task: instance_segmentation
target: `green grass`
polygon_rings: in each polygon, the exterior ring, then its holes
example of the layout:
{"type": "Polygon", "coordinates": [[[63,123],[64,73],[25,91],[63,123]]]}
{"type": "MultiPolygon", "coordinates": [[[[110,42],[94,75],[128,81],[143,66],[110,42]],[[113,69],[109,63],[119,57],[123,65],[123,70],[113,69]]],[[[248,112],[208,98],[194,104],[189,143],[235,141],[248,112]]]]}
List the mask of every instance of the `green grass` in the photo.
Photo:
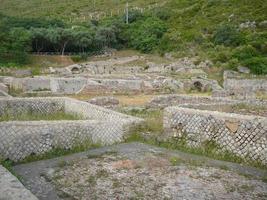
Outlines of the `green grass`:
{"type": "Polygon", "coordinates": [[[62,111],[60,111],[53,113],[49,113],[45,114],[41,113],[29,113],[31,112],[25,113],[20,113],[14,114],[7,111],[6,114],[0,116],[0,122],[7,121],[37,121],[44,120],[48,121],[57,120],[80,120],[83,119],[79,116],[74,114],[69,114],[62,111]]]}
{"type": "Polygon", "coordinates": [[[125,114],[131,115],[137,117],[139,117],[145,119],[145,122],[134,129],[134,131],[143,132],[147,132],[151,133],[156,134],[162,133],[163,129],[163,111],[161,110],[144,110],[134,109],[130,111],[124,111],[125,114]]]}

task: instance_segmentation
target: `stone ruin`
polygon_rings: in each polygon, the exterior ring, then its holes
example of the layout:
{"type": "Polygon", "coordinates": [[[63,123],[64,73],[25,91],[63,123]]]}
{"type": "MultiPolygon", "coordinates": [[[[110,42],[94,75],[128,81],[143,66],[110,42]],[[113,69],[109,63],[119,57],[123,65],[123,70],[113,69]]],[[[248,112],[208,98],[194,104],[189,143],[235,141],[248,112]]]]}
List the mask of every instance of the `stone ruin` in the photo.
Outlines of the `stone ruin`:
{"type": "Polygon", "coordinates": [[[267,166],[267,101],[261,100],[238,100],[226,98],[206,97],[182,95],[162,95],[153,98],[147,106],[150,108],[160,108],[164,109],[164,133],[160,138],[164,140],[176,140],[185,139],[188,145],[192,147],[200,147],[207,142],[215,142],[221,152],[230,152],[248,161],[257,161],[267,166]],[[257,109],[257,114],[251,114],[253,106],[257,109]],[[240,106],[241,110],[238,109],[240,106]],[[237,109],[232,108],[237,107],[237,109]]]}
{"type": "MultiPolygon", "coordinates": [[[[197,65],[193,61],[188,58],[179,59],[178,61],[169,61],[169,63],[163,64],[158,64],[147,61],[143,56],[131,56],[129,57],[112,58],[105,60],[93,61],[69,66],[62,68],[51,68],[42,70],[44,75],[36,76],[25,75],[25,77],[10,77],[4,76],[0,77],[0,83],[14,90],[19,90],[26,94],[46,95],[51,94],[55,95],[68,94],[94,94],[100,92],[104,94],[113,93],[153,93],[158,92],[162,93],[177,92],[183,92],[192,90],[196,90],[200,92],[208,92],[222,89],[216,80],[207,79],[207,75],[203,70],[208,68],[213,64],[209,61],[201,62],[197,65]],[[172,77],[171,74],[186,74],[190,77],[178,78],[172,77]]],[[[2,91],[1,86],[0,91],[2,91]]]]}
{"type": "Polygon", "coordinates": [[[232,97],[250,99],[255,99],[258,93],[259,94],[266,95],[267,93],[267,77],[263,77],[255,79],[254,77],[250,78],[242,77],[242,74],[236,72],[230,71],[225,71],[224,74],[223,79],[224,77],[223,89],[215,90],[213,90],[213,94],[211,94],[215,97],[232,97]]]}
{"type": "Polygon", "coordinates": [[[187,107],[182,105],[178,107],[167,107],[164,111],[164,130],[167,137],[179,139],[180,138],[186,138],[187,145],[194,148],[199,147],[208,142],[215,142],[219,152],[229,152],[250,162],[251,160],[260,162],[264,165],[267,165],[267,118],[258,116],[245,115],[229,113],[225,113],[216,111],[202,110],[191,108],[185,108],[187,107]]]}
{"type": "Polygon", "coordinates": [[[88,140],[89,141],[96,144],[111,144],[123,141],[128,132],[131,127],[142,123],[142,119],[137,118],[119,113],[94,105],[69,98],[64,97],[60,98],[55,97],[53,98],[22,98],[0,99],[0,115],[7,113],[11,115],[17,115],[27,113],[51,114],[58,111],[62,111],[80,116],[82,120],[64,121],[8,121],[0,122],[0,156],[4,159],[9,159],[13,161],[19,161],[30,155],[37,155],[45,153],[54,148],[60,148],[69,149],[78,144],[88,140]]]}

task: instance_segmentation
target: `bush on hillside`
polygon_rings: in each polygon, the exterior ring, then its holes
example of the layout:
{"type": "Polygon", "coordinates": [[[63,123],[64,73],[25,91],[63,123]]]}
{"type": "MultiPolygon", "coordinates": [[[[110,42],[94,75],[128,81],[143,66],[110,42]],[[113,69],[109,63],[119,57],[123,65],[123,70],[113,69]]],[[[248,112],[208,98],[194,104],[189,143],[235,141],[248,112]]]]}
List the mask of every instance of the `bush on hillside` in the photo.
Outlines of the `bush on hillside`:
{"type": "Polygon", "coordinates": [[[243,64],[250,69],[252,73],[257,74],[267,74],[267,58],[265,57],[253,57],[253,58],[245,60],[245,61],[241,63],[243,64]]]}
{"type": "Polygon", "coordinates": [[[252,59],[251,58],[259,56],[259,54],[255,48],[250,45],[245,45],[247,46],[242,46],[235,49],[233,55],[233,57],[239,59],[237,60],[241,61],[248,59],[252,59]]]}
{"type": "Polygon", "coordinates": [[[127,35],[129,36],[129,42],[130,46],[134,48],[143,52],[151,52],[152,50],[156,48],[159,43],[159,41],[167,30],[166,26],[163,21],[155,17],[150,17],[145,20],[141,20],[136,22],[131,25],[127,31],[127,35]]]}
{"type": "MultiPolygon", "coordinates": [[[[129,23],[132,23],[143,18],[144,17],[142,13],[141,12],[136,10],[133,10],[129,12],[128,19],[129,23]]],[[[124,15],[124,19],[126,19],[126,15],[124,15]]]]}
{"type": "Polygon", "coordinates": [[[247,38],[245,39],[247,39],[249,44],[253,46],[256,50],[262,54],[267,54],[267,32],[255,32],[257,33],[249,34],[248,34],[247,38]]]}
{"type": "Polygon", "coordinates": [[[244,38],[242,34],[236,27],[232,25],[226,24],[227,25],[222,25],[217,28],[214,34],[213,40],[214,38],[214,43],[217,45],[233,46],[237,46],[243,43],[244,43],[244,38]]]}

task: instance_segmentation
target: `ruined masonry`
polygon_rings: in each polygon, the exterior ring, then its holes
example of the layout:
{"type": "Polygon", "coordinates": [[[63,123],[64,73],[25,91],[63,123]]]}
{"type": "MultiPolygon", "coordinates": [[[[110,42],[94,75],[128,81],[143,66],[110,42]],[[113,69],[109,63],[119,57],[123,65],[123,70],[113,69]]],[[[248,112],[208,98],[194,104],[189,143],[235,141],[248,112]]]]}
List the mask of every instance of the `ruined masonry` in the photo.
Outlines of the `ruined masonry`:
{"type": "Polygon", "coordinates": [[[167,107],[164,111],[164,125],[165,137],[175,139],[185,138],[188,146],[195,147],[200,147],[208,142],[214,142],[218,147],[220,152],[230,152],[238,156],[243,158],[249,162],[250,160],[258,161],[267,166],[267,118],[263,117],[248,115],[243,115],[232,113],[227,113],[189,108],[177,107],[167,107]]]}
{"type": "Polygon", "coordinates": [[[66,120],[56,121],[16,121],[0,122],[0,156],[5,159],[9,159],[15,161],[19,161],[32,154],[38,155],[58,147],[68,149],[75,145],[88,140],[89,141],[96,144],[111,144],[123,141],[130,128],[144,121],[141,119],[115,112],[101,107],[69,98],[62,97],[64,98],[22,98],[0,99],[0,115],[7,113],[12,115],[29,112],[33,113],[50,114],[54,112],[61,111],[68,113],[74,114],[82,118],[82,120],[64,121],[66,120]]]}

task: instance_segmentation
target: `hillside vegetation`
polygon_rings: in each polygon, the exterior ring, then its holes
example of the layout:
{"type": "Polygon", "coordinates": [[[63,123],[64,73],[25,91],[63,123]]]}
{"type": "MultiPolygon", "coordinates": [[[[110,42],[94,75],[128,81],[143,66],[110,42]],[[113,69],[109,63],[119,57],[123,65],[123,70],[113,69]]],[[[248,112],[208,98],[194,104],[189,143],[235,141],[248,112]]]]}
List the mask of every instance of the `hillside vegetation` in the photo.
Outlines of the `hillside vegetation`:
{"type": "Polygon", "coordinates": [[[55,52],[63,54],[67,52],[78,53],[83,59],[88,55],[103,51],[107,47],[120,49],[124,48],[133,48],[146,53],[155,52],[162,54],[171,52],[178,57],[189,56],[199,57],[199,61],[207,59],[211,59],[216,67],[235,69],[239,66],[248,66],[254,74],[267,74],[267,0],[168,0],[164,1],[154,0],[129,0],[129,24],[125,24],[125,15],[123,11],[127,1],[113,0],[96,0],[94,5],[94,0],[64,0],[60,1],[52,0],[0,0],[1,5],[0,28],[0,61],[6,65],[14,64],[27,63],[27,54],[33,52],[55,52]]]}
{"type": "MultiPolygon", "coordinates": [[[[56,18],[68,22],[72,21],[75,22],[83,21],[91,19],[91,14],[94,18],[115,15],[122,15],[124,12],[126,4],[126,0],[11,0],[0,0],[0,12],[6,15],[19,17],[36,18],[43,17],[52,19],[56,18]]],[[[128,0],[129,6],[132,8],[147,9],[161,5],[163,5],[165,1],[159,0],[128,0]]]]}

